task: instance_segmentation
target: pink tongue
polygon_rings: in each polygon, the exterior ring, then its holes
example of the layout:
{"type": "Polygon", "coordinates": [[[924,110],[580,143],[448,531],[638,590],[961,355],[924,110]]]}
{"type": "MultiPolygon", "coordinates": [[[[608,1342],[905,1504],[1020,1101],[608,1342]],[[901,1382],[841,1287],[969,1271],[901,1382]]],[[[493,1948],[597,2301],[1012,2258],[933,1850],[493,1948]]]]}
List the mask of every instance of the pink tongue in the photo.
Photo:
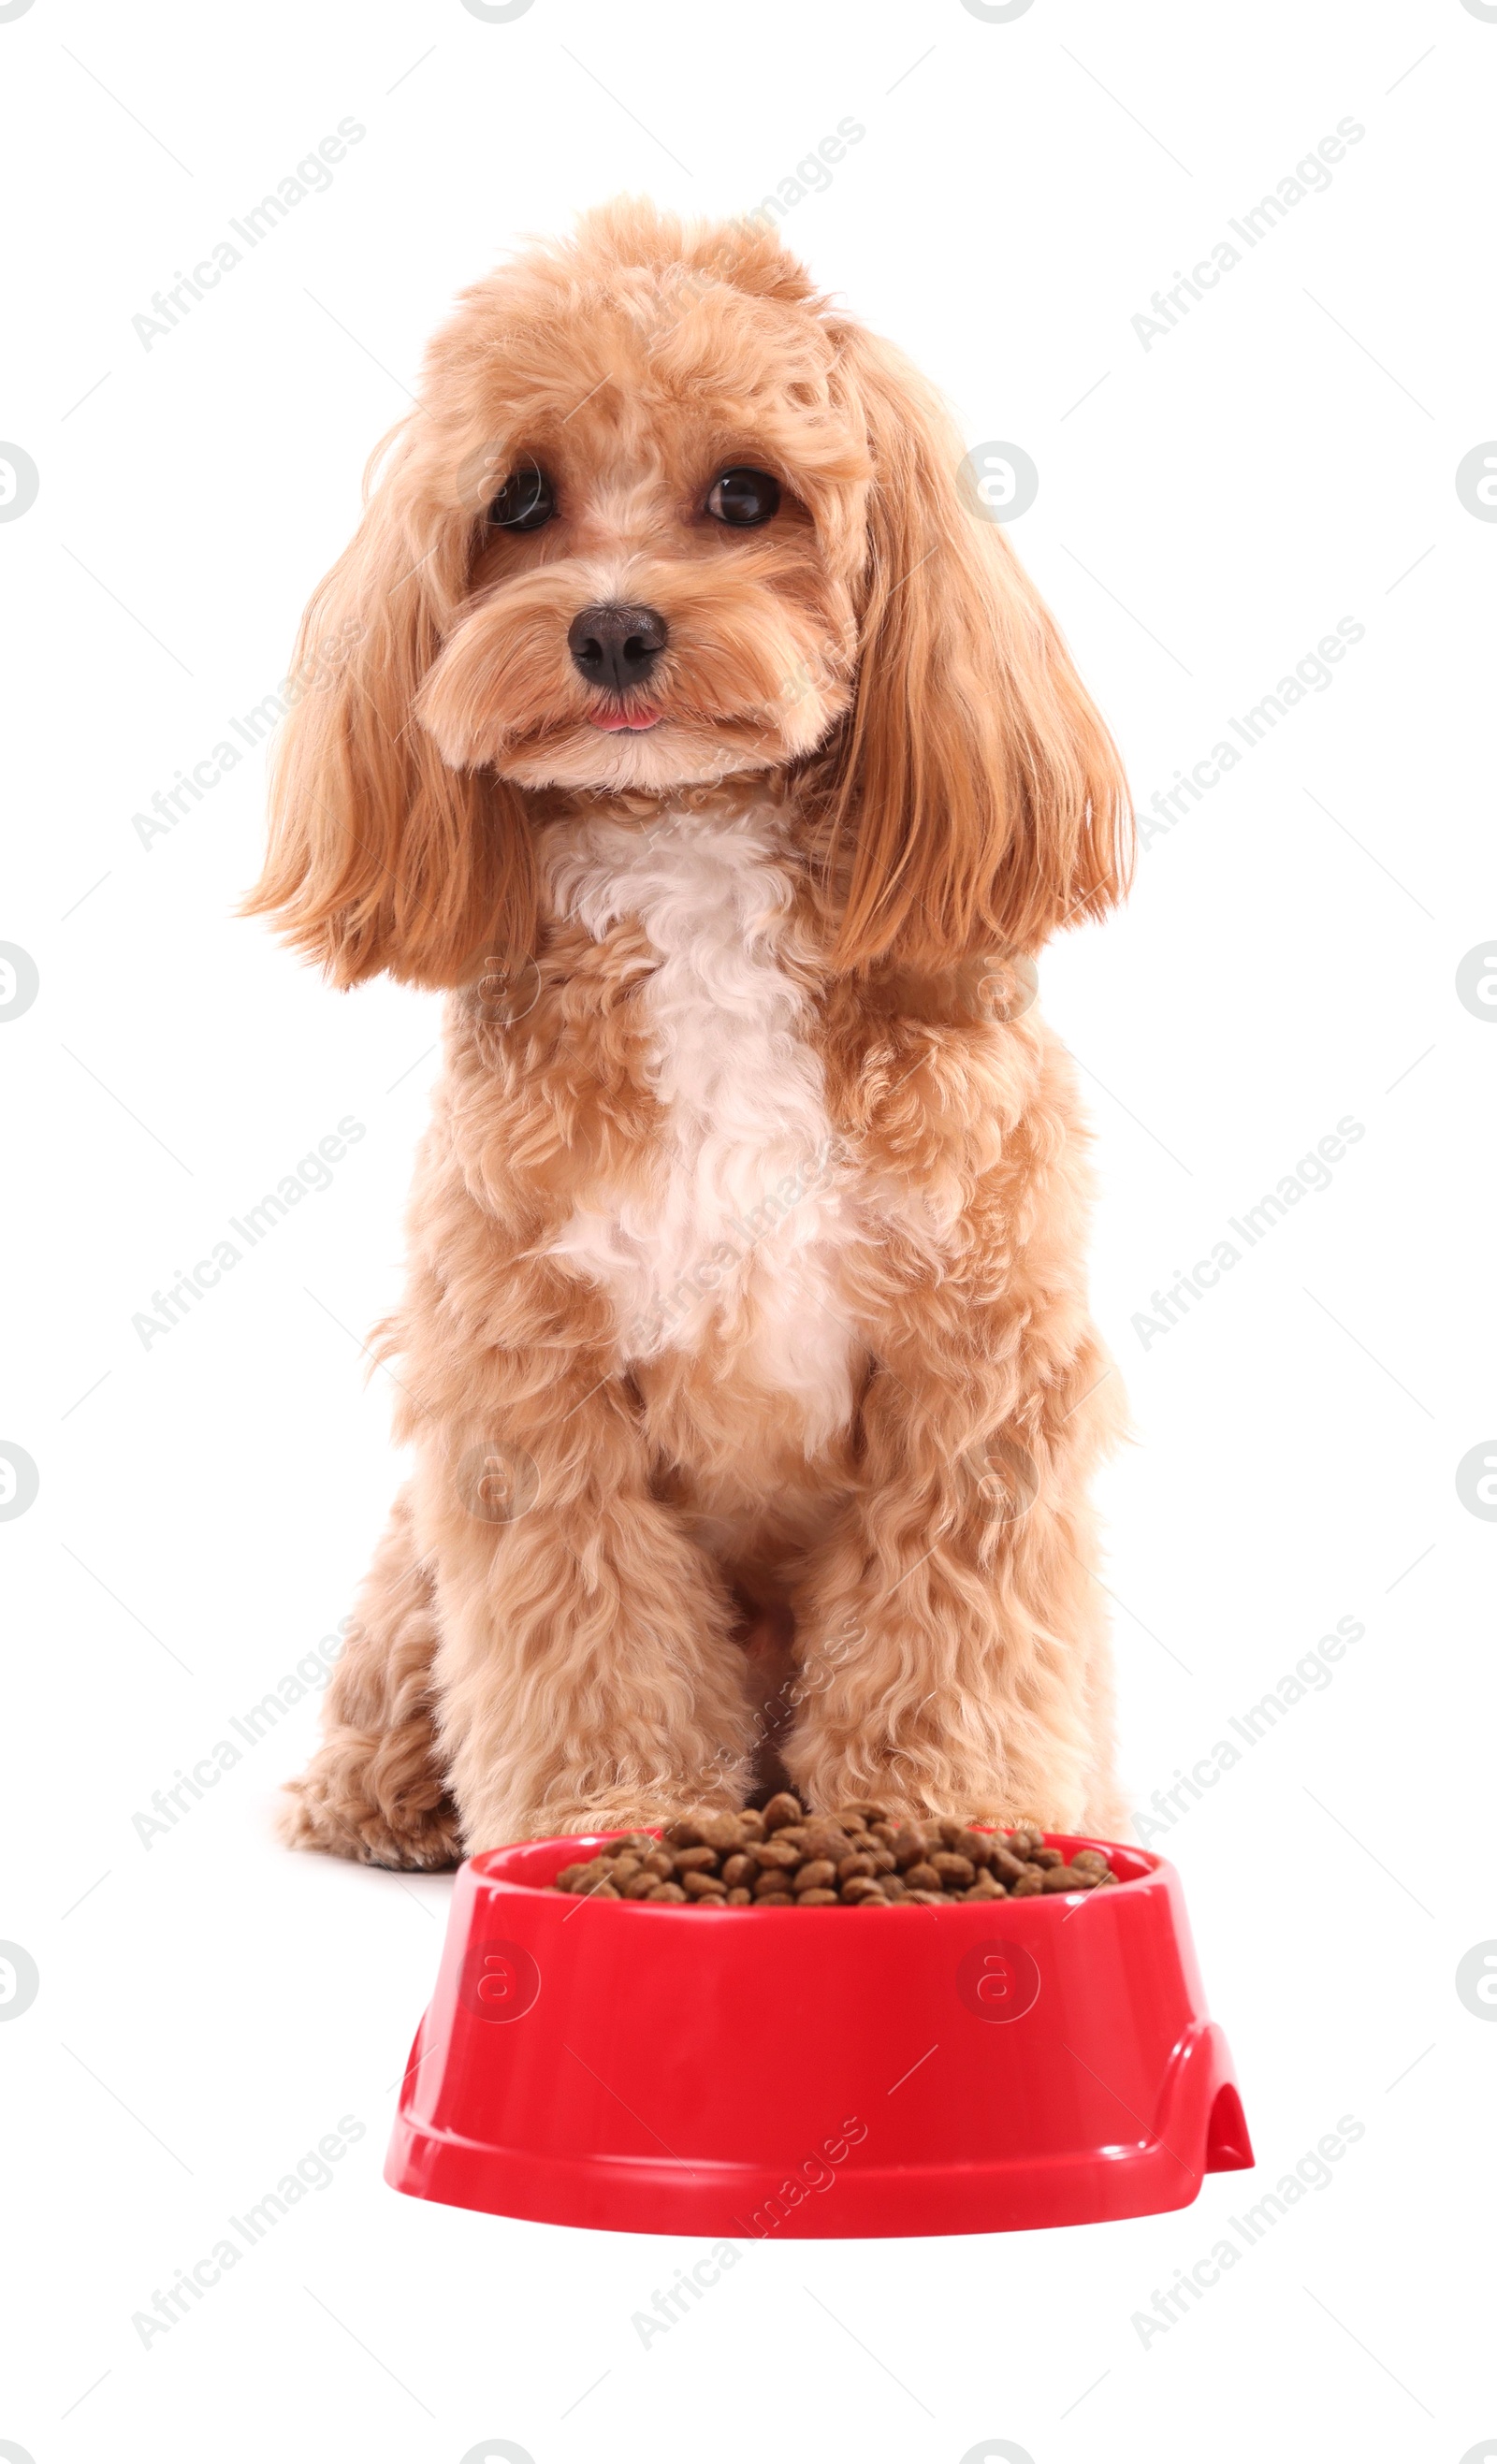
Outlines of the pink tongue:
{"type": "Polygon", "coordinates": [[[624,714],[592,716],[591,722],[596,728],[610,732],[625,730],[639,732],[657,724],[659,713],[651,713],[643,715],[631,715],[624,714]]]}

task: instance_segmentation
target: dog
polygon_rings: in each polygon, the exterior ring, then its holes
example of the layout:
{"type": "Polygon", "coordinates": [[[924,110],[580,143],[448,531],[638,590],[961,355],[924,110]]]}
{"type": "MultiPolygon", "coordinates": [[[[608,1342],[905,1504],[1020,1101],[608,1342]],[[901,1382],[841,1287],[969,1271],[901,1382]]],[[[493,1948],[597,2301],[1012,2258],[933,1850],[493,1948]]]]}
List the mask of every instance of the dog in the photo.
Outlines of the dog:
{"type": "Polygon", "coordinates": [[[788,1782],[813,1810],[870,1799],[896,1810],[1118,1834],[1112,1686],[1087,1481],[1124,1429],[1120,1387],[1088,1312],[1088,1146],[1070,1061],[1033,1005],[1034,957],[1050,935],[1119,901],[1133,863],[1132,810],[1118,753],[1005,534],[966,487],[961,445],[936,398],[898,352],[830,304],[769,227],[691,225],[624,200],[476,283],[428,351],[417,407],[374,456],[360,530],[309,605],[273,782],[270,853],[249,905],[344,988],[378,974],[446,992],[444,1065],[414,1177],[405,1300],[376,1336],[415,1467],[375,1557],[326,1699],[324,1742],[290,1796],[291,1840],[389,1868],[433,1869],[512,1839],[664,1821],[788,1782]]]}

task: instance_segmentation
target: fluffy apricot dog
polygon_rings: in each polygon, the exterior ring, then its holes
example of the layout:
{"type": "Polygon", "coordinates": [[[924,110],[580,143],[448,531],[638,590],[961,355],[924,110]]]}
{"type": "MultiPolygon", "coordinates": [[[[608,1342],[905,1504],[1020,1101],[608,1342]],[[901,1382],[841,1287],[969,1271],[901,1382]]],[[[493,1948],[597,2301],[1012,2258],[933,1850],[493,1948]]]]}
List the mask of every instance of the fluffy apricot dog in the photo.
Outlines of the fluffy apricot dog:
{"type": "Polygon", "coordinates": [[[1128,796],[1114,747],[1005,536],[963,487],[961,442],[899,353],[832,308],[767,229],[691,227],[629,203],[588,215],[571,241],[532,248],[469,292],[428,355],[419,405],[377,456],[361,529],[309,607],[276,777],[269,864],[252,901],[344,987],[378,973],[446,991],[445,1063],[414,1179],[406,1298],[380,1333],[416,1469],[375,1558],[328,1696],[325,1743],[293,1793],[290,1837],[379,1865],[429,1868],[512,1838],[659,1819],[703,1800],[732,1805],[786,1775],[812,1807],[875,1797],[901,1808],[1117,1831],[1111,1676],[1086,1482],[1121,1423],[1119,1387],[1089,1317],[1083,1258],[1090,1188],[1072,1068],[1033,1004],[1033,956],[1054,931],[1118,899],[1132,860],[1128,796]]]}

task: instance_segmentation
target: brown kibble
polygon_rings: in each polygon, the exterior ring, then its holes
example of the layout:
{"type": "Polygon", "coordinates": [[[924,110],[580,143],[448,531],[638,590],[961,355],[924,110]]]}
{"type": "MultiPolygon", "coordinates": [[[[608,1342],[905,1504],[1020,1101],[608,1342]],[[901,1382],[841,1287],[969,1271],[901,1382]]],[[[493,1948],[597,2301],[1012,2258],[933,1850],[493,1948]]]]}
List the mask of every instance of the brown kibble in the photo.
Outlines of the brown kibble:
{"type": "Polygon", "coordinates": [[[804,1810],[798,1798],[786,1793],[781,1793],[772,1797],[761,1811],[765,1834],[770,1834],[790,1824],[798,1823],[804,1819],[804,1810]]]}
{"type": "Polygon", "coordinates": [[[1094,1877],[1090,1873],[1081,1873],[1065,1864],[1046,1870],[1043,1886],[1046,1891],[1055,1893],[1094,1887],[1094,1877]]]}
{"type": "Polygon", "coordinates": [[[702,1844],[702,1835],[696,1822],[691,1816],[681,1816],[664,1826],[662,1834],[663,1843],[673,1849],[682,1849],[702,1844]]]}
{"type": "Polygon", "coordinates": [[[739,1816],[734,1813],[724,1811],[705,1814],[696,1817],[696,1827],[702,1841],[721,1853],[731,1851],[738,1846],[742,1837],[742,1828],[739,1816]]]}
{"type": "Polygon", "coordinates": [[[583,1868],[583,1878],[572,1886],[580,1896],[597,1897],[605,1889],[616,1889],[610,1865],[599,1859],[583,1868]]]}
{"type": "Polygon", "coordinates": [[[949,1816],[902,1819],[871,1801],[809,1814],[790,1792],[781,1792],[761,1813],[712,1805],[678,1815],[659,1838],[641,1829],[623,1834],[560,1869],[551,1887],[574,1896],[647,1901],[700,1907],[867,1905],[953,1906],[958,1900],[982,1902],[1091,1891],[1119,1881],[1103,1848],[1081,1845],[1069,1860],[1033,1823],[1023,1820],[1002,1835],[949,1816]]]}

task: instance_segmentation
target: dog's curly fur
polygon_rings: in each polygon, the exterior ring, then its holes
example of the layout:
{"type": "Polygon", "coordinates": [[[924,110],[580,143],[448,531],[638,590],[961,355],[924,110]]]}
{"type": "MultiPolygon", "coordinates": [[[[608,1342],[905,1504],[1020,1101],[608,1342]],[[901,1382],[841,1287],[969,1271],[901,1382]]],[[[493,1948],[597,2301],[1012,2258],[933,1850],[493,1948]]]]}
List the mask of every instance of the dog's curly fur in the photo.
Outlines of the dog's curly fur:
{"type": "Polygon", "coordinates": [[[739,224],[696,230],[630,203],[589,214],[570,242],[534,247],[468,294],[429,354],[418,407],[386,443],[359,534],[308,609],[276,777],[272,851],[253,901],[344,986],[380,972],[447,991],[446,1064],[415,1177],[406,1300],[382,1335],[416,1471],[373,1565],[329,1699],[326,1742],[294,1793],[290,1837],[370,1862],[429,1868],[515,1837],[665,1818],[691,1802],[742,1803],[774,1756],[812,1806],[856,1799],[1117,1832],[1111,1679],[1086,1482],[1121,1425],[1119,1387],[1089,1318],[1083,1264],[1089,1184],[1072,1069],[1031,1003],[1029,959],[1053,931],[1119,898],[1132,862],[1129,803],[1115,750],[1005,535],[963,497],[960,442],[910,365],[824,299],[771,232],[739,224]],[[649,685],[604,696],[568,658],[568,627],[599,601],[658,610],[668,638],[649,685]],[[707,508],[715,476],[747,466],[779,481],[780,510],[754,529],[727,529],[707,508]],[[530,533],[495,527],[488,511],[506,477],[539,468],[555,489],[555,517],[530,533]]]}

